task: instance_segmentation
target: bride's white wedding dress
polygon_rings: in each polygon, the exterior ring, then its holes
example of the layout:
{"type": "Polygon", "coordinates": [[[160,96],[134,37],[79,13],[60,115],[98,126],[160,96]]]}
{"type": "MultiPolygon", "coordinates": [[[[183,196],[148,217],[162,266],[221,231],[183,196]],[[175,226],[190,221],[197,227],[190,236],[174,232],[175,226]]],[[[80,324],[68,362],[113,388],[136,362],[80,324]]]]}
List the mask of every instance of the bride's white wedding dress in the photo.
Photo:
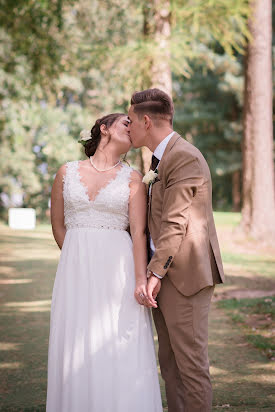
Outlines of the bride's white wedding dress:
{"type": "Polygon", "coordinates": [[[135,280],[133,255],[131,238],[126,230],[128,226],[128,215],[129,185],[132,169],[124,164],[117,170],[116,176],[103,187],[92,202],[89,198],[87,189],[82,183],[79,173],[79,161],[67,163],[63,194],[66,234],[54,285],[52,301],[48,366],[47,412],[158,412],[162,410],[150,315],[148,309],[138,304],[134,297],[135,280]]]}

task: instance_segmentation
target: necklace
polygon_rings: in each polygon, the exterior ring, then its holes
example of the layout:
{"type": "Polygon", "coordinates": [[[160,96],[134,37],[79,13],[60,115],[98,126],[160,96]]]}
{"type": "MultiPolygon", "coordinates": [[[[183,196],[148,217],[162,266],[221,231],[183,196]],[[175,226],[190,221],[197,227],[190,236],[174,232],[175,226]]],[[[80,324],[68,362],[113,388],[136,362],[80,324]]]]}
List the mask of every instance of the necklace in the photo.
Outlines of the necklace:
{"type": "Polygon", "coordinates": [[[118,166],[121,162],[120,160],[114,165],[106,169],[101,169],[97,168],[95,164],[93,163],[92,156],[90,156],[90,159],[89,157],[91,165],[99,172],[103,172],[108,171],[118,166]]]}

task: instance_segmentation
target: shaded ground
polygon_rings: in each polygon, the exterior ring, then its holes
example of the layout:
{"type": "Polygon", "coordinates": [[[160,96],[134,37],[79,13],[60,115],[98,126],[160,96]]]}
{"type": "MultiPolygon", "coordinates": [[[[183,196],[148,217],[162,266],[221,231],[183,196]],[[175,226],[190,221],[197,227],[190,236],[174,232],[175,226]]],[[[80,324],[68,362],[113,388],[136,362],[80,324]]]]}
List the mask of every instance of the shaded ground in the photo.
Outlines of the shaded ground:
{"type": "Polygon", "coordinates": [[[274,364],[247,342],[241,331],[223,312],[214,305],[210,317],[209,353],[211,364],[211,374],[213,378],[214,400],[213,405],[213,410],[218,411],[223,409],[236,412],[240,412],[251,411],[255,412],[264,411],[274,411],[275,398],[274,389],[275,378],[274,373],[274,364]]]}
{"type": "Polygon", "coordinates": [[[1,310],[0,323],[1,336],[0,345],[0,411],[46,410],[45,409],[47,351],[50,313],[51,293],[59,252],[52,239],[49,227],[30,232],[12,231],[5,227],[1,226],[0,262],[1,260],[0,273],[1,292],[0,297],[1,310]]]}
{"type": "MultiPolygon", "coordinates": [[[[59,252],[54,243],[48,226],[41,226],[33,232],[13,231],[0,224],[1,237],[0,252],[1,265],[0,270],[0,282],[1,286],[0,299],[1,310],[0,321],[1,336],[0,341],[0,411],[45,411],[46,385],[47,350],[49,328],[50,302],[52,289],[59,252]]],[[[218,302],[213,302],[210,320],[209,350],[214,391],[214,403],[213,410],[227,410],[239,412],[252,411],[273,411],[272,386],[274,382],[274,363],[248,341],[243,326],[236,322],[227,310],[218,307],[218,302]]],[[[227,283],[217,288],[215,294],[216,301],[227,299],[233,296],[250,298],[259,295],[269,296],[275,293],[275,253],[269,245],[260,248],[251,241],[244,240],[232,235],[232,227],[237,221],[239,215],[225,214],[217,214],[219,236],[222,246],[227,278],[227,283]]],[[[163,396],[164,410],[167,410],[165,396],[163,396]]],[[[246,326],[252,329],[256,326],[252,323],[246,326]]]]}

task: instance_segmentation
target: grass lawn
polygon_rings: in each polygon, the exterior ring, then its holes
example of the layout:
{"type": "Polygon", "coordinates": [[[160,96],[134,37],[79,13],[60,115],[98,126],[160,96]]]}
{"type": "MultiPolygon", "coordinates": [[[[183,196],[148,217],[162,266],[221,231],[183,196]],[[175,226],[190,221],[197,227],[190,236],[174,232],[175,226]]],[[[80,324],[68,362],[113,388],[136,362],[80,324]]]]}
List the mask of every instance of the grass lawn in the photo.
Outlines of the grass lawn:
{"type": "MultiPolygon", "coordinates": [[[[274,365],[272,352],[274,343],[274,323],[275,267],[275,251],[268,246],[258,245],[250,239],[244,239],[234,232],[240,220],[240,215],[232,213],[215,213],[219,238],[221,243],[227,282],[216,288],[210,317],[209,350],[214,391],[214,403],[213,410],[248,411],[274,411],[274,397],[274,365]]],[[[51,295],[59,255],[59,251],[54,242],[48,225],[40,225],[33,231],[17,231],[9,229],[6,225],[0,224],[1,237],[0,254],[1,259],[0,274],[1,289],[0,296],[1,313],[0,320],[1,337],[0,342],[0,411],[44,411],[46,395],[47,348],[48,342],[51,295]]],[[[161,382],[164,409],[167,412],[163,383],[161,382]]]]}
{"type": "Polygon", "coordinates": [[[260,350],[269,358],[274,361],[275,359],[275,341],[274,337],[275,325],[275,296],[266,297],[245,299],[232,299],[222,300],[218,302],[218,306],[226,311],[234,322],[243,327],[243,331],[248,342],[260,350]]]}

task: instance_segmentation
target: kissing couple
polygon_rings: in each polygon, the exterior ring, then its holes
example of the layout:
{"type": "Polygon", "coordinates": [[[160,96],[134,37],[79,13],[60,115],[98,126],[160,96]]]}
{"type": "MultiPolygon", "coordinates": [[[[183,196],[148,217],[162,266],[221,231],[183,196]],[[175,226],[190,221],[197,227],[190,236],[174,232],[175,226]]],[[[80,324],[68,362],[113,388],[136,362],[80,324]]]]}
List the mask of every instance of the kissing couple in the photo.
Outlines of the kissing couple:
{"type": "Polygon", "coordinates": [[[86,160],[69,162],[59,168],[54,181],[51,198],[51,218],[54,238],[61,251],[52,297],[48,366],[47,412],[158,412],[163,411],[159,386],[150,308],[153,314],[159,342],[159,362],[165,385],[169,412],[211,412],[212,396],[208,357],[208,312],[215,284],[223,282],[224,276],[218,242],[213,218],[211,177],[207,163],[198,149],[183,139],[172,127],[174,110],[172,99],[160,89],[149,89],[133,94],[128,114],[114,113],[97,120],[89,132],[83,133],[81,142],[85,148],[86,160]],[[121,160],[121,155],[127,153],[132,145],[135,149],[146,145],[153,153],[151,169],[145,177],[121,160]]]}

